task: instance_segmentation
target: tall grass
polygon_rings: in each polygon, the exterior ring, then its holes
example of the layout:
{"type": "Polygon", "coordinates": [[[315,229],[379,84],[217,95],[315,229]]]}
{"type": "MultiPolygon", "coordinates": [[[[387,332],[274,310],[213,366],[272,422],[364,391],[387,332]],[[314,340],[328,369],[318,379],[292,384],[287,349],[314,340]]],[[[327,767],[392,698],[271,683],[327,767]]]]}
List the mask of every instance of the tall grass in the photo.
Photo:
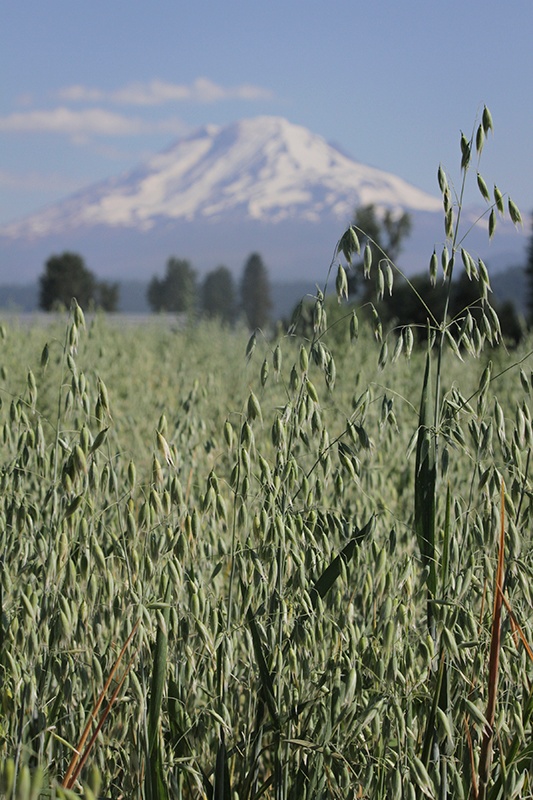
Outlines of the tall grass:
{"type": "MultiPolygon", "coordinates": [[[[426,343],[418,345],[416,329],[383,329],[374,304],[364,309],[347,305],[345,261],[357,253],[361,232],[351,228],[340,239],[324,285],[299,310],[312,321],[302,337],[296,321],[287,335],[278,338],[223,329],[211,324],[180,330],[110,330],[100,316],[87,325],[76,303],[62,328],[5,331],[1,342],[0,585],[0,751],[4,797],[83,796],[109,798],[395,798],[531,797],[531,643],[530,453],[532,437],[527,343],[511,355],[500,340],[497,318],[490,306],[486,267],[466,252],[461,227],[462,196],[473,152],[479,152],[493,124],[486,110],[470,141],[461,139],[461,190],[453,199],[450,179],[439,169],[446,239],[440,258],[429,259],[432,277],[449,283],[458,260],[480,287],[480,301],[455,319],[428,317],[426,343]],[[333,275],[339,303],[334,325],[329,291],[333,275]]],[[[392,290],[396,268],[385,256],[373,265],[367,249],[363,267],[380,297],[392,290]]],[[[489,234],[503,209],[504,195],[496,189],[487,206],[489,234]]],[[[511,219],[518,223],[517,208],[505,198],[511,219]]]]}

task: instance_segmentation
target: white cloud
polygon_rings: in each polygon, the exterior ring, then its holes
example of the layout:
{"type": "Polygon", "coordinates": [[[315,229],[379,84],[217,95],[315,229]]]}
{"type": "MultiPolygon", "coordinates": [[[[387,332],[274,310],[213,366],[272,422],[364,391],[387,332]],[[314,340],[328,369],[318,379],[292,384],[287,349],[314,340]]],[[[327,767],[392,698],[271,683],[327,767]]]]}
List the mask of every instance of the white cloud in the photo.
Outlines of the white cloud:
{"type": "Polygon", "coordinates": [[[57,94],[60,100],[76,102],[82,101],[97,102],[104,99],[104,94],[101,90],[87,88],[81,85],[73,85],[60,90],[57,94]]]}
{"type": "MultiPolygon", "coordinates": [[[[129,84],[111,92],[76,84],[63,88],[58,94],[63,104],[58,107],[44,110],[25,108],[0,117],[0,132],[54,133],[69,136],[75,143],[82,144],[95,137],[127,137],[158,133],[182,135],[187,129],[181,120],[174,118],[155,120],[145,119],[141,116],[125,114],[101,106],[105,104],[143,108],[160,106],[172,103],[186,102],[207,104],[228,100],[253,101],[272,98],[272,91],[249,84],[243,84],[233,87],[224,87],[204,77],[199,77],[190,84],[179,84],[156,80],[129,84]],[[94,107],[76,108],[70,106],[74,103],[95,104],[94,107]]],[[[29,104],[33,98],[27,97],[24,102],[29,104]]]]}
{"type": "Polygon", "coordinates": [[[73,111],[64,107],[42,111],[16,112],[0,118],[0,131],[21,132],[56,132],[74,135],[85,135],[92,134],[120,136],[144,133],[144,123],[141,119],[128,117],[99,108],[73,111]]]}
{"type": "Polygon", "coordinates": [[[199,77],[191,85],[176,84],[158,80],[133,83],[114,91],[108,92],[98,89],[76,85],[64,88],[57,94],[63,101],[74,102],[108,102],[122,105],[145,106],[153,106],[186,101],[206,104],[226,100],[238,99],[248,101],[271,99],[273,95],[270,90],[248,84],[244,84],[234,87],[223,87],[204,77],[199,77]]]}
{"type": "Polygon", "coordinates": [[[11,132],[50,132],[68,135],[81,142],[91,136],[132,136],[156,132],[183,133],[184,124],[174,118],[156,122],[145,121],[139,118],[122,115],[99,108],[87,109],[76,111],[63,107],[50,110],[19,112],[0,117],[0,131],[11,132]]]}

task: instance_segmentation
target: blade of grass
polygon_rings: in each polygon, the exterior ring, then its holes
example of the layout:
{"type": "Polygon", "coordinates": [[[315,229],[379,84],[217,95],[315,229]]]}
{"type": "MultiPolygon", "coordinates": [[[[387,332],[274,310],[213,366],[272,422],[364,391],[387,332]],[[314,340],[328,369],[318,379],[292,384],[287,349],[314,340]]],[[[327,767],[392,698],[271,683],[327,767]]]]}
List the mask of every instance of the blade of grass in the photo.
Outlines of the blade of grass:
{"type": "Polygon", "coordinates": [[[276,705],[274,683],[272,675],[268,668],[260,633],[253,614],[249,607],[247,610],[247,620],[252,637],[254,653],[259,671],[262,691],[262,695],[268,709],[273,722],[278,731],[280,727],[280,722],[276,705]]]}
{"type": "Polygon", "coordinates": [[[340,575],[342,561],[345,564],[349,563],[355,552],[357,545],[369,534],[373,527],[375,518],[373,516],[361,530],[356,530],[355,534],[349,541],[343,549],[320,576],[311,589],[310,594],[312,605],[315,610],[319,599],[323,599],[340,575]]]}
{"type": "Polygon", "coordinates": [[[501,507],[499,548],[492,621],[489,665],[487,710],[485,714],[488,724],[484,730],[480,753],[479,776],[479,800],[485,800],[486,796],[492,760],[492,745],[494,734],[494,725],[498,680],[501,639],[501,616],[503,592],[504,551],[505,537],[505,494],[504,485],[502,480],[501,491],[501,507]]]}
{"type": "Polygon", "coordinates": [[[422,565],[426,572],[426,581],[428,592],[427,613],[429,631],[435,642],[436,632],[433,603],[436,593],[435,538],[436,489],[436,445],[434,427],[434,403],[431,374],[431,362],[429,352],[427,353],[420,408],[416,455],[415,478],[415,511],[414,515],[415,529],[422,561],[422,565]]]}
{"type": "Polygon", "coordinates": [[[220,728],[219,741],[217,751],[215,774],[215,782],[212,796],[214,800],[229,800],[231,797],[231,789],[230,784],[224,733],[222,727],[220,728]]]}
{"type": "Polygon", "coordinates": [[[428,717],[422,752],[421,760],[427,770],[429,767],[431,753],[435,738],[436,720],[437,709],[440,701],[442,685],[445,669],[445,654],[442,653],[439,669],[437,676],[437,681],[430,712],[428,717]]]}
{"type": "Polygon", "coordinates": [[[474,750],[468,720],[468,715],[465,714],[464,721],[466,733],[470,767],[471,777],[471,790],[472,800],[478,800],[478,787],[476,774],[474,750]]]}
{"type": "Polygon", "coordinates": [[[148,745],[149,753],[152,749],[159,729],[159,719],[166,676],[166,672],[168,648],[168,627],[170,615],[170,583],[166,584],[164,596],[164,605],[161,615],[161,622],[158,626],[154,654],[149,705],[148,714],[148,745]]]}
{"type": "MultiPolygon", "coordinates": [[[[365,525],[360,529],[356,529],[354,535],[348,542],[339,554],[333,560],[315,582],[309,592],[312,606],[315,611],[319,599],[323,599],[330,590],[342,572],[342,564],[347,565],[353,557],[357,546],[372,532],[375,521],[374,514],[365,525]]],[[[288,649],[289,645],[295,640],[302,629],[304,624],[310,615],[307,612],[302,614],[297,618],[290,636],[285,643],[284,652],[288,649]]]]}
{"type": "Polygon", "coordinates": [[[164,689],[166,682],[166,676],[168,649],[168,628],[170,617],[170,582],[167,580],[164,590],[163,608],[157,631],[153,662],[150,698],[148,708],[148,729],[147,756],[148,762],[145,779],[146,800],[168,800],[168,792],[163,773],[163,762],[159,732],[160,714],[164,689]]]}
{"type": "MultiPolygon", "coordinates": [[[[446,506],[441,559],[441,594],[443,601],[446,601],[448,592],[451,527],[451,491],[448,483],[446,499],[446,506]]],[[[453,724],[451,719],[450,698],[450,676],[448,666],[448,656],[443,649],[442,656],[442,678],[438,698],[438,708],[445,716],[453,730],[453,724]]],[[[448,797],[448,758],[440,758],[440,774],[439,797],[444,800],[448,797]]],[[[449,756],[453,749],[453,743],[446,734],[439,744],[445,756],[449,756]]]]}

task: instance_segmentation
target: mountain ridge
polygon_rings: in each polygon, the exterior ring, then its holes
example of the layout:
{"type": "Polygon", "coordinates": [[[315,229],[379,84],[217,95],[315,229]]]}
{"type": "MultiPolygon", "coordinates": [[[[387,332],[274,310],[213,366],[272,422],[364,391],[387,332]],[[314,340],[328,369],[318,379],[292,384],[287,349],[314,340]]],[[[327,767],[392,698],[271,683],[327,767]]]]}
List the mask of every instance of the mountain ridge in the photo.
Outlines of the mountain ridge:
{"type": "Polygon", "coordinates": [[[144,278],[154,273],[170,255],[188,258],[203,271],[228,261],[233,272],[240,268],[248,252],[258,250],[277,278],[292,279],[308,274],[319,277],[329,265],[332,249],[358,207],[372,203],[379,209],[410,212],[414,231],[401,260],[410,274],[425,268],[434,245],[443,239],[441,199],[417,188],[393,174],[359,163],[318,135],[281,117],[257,117],[237,121],[226,126],[206,125],[170,145],[134,169],[95,184],[39,212],[0,228],[0,280],[8,282],[7,270],[25,279],[34,278],[50,253],[70,249],[82,253],[96,273],[110,277],[144,278]]]}
{"type": "Polygon", "coordinates": [[[319,222],[320,215],[332,215],[340,219],[351,213],[356,205],[376,204],[399,209],[437,211],[441,205],[439,200],[393,175],[353,160],[318,135],[278,117],[258,117],[237,122],[224,127],[208,125],[181,139],[133,170],[93,185],[43,211],[0,228],[0,234],[12,238],[39,236],[63,231],[76,226],[101,224],[113,227],[125,226],[148,230],[161,220],[216,220],[236,212],[247,219],[274,222],[293,218],[319,222]]]}

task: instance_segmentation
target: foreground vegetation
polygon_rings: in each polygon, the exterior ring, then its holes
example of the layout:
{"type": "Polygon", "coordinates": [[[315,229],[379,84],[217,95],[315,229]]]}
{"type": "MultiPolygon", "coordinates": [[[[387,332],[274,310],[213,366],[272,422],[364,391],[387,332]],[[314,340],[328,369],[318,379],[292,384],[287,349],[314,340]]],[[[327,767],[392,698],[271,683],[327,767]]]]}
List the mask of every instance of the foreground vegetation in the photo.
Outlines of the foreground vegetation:
{"type": "MultiPolygon", "coordinates": [[[[3,330],[0,355],[2,453],[0,511],[0,748],[2,791],[9,798],[63,797],[156,798],[511,798],[532,796],[531,535],[531,340],[508,354],[488,299],[489,279],[482,264],[463,251],[462,264],[479,288],[479,302],[453,319],[431,319],[423,335],[410,328],[384,330],[373,305],[367,308],[368,326],[351,311],[328,324],[325,292],[317,291],[304,332],[275,338],[224,329],[213,322],[181,330],[154,328],[115,330],[99,316],[87,325],[76,302],[63,327],[3,330]]],[[[460,259],[457,206],[451,204],[446,176],[439,172],[448,241],[438,261],[431,259],[431,278],[451,282],[455,252],[460,259]]],[[[340,301],[346,294],[346,271],[339,259],[351,259],[358,248],[358,231],[351,227],[341,240],[332,266],[340,301]]],[[[391,288],[392,266],[361,255],[381,297],[391,288]]],[[[472,143],[462,142],[462,173],[466,177],[472,143]]],[[[490,130],[490,116],[483,114],[482,136],[490,130]]],[[[504,205],[498,189],[493,204],[504,205]]]]}

